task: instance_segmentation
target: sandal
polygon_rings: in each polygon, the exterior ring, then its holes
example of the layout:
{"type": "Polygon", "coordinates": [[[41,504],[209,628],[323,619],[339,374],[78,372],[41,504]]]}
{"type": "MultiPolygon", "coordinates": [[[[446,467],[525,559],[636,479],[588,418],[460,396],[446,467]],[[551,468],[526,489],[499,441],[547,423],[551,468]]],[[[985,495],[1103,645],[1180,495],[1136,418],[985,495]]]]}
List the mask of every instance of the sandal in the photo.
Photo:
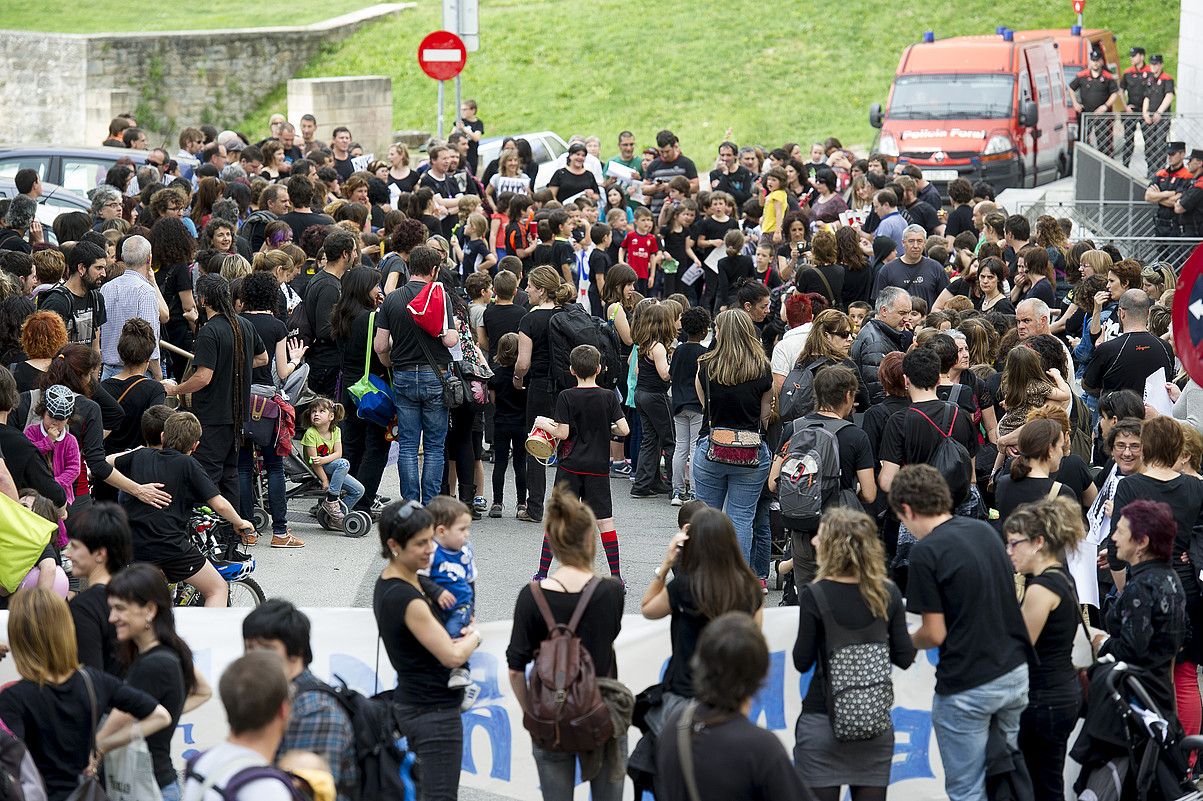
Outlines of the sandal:
{"type": "Polygon", "coordinates": [[[296,549],[305,547],[305,542],[290,533],[286,533],[283,537],[277,535],[273,535],[271,543],[271,548],[292,549],[296,549]]]}

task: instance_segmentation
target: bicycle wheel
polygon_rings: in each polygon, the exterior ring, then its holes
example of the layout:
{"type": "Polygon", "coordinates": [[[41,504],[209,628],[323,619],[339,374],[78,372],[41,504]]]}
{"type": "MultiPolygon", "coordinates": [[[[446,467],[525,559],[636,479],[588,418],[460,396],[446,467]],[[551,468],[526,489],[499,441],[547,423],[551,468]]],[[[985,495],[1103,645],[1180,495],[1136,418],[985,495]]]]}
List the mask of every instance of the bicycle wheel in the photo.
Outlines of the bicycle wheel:
{"type": "Polygon", "coordinates": [[[228,584],[229,596],[228,604],[230,607],[251,608],[255,607],[267,599],[264,592],[255,580],[249,577],[228,584]]]}

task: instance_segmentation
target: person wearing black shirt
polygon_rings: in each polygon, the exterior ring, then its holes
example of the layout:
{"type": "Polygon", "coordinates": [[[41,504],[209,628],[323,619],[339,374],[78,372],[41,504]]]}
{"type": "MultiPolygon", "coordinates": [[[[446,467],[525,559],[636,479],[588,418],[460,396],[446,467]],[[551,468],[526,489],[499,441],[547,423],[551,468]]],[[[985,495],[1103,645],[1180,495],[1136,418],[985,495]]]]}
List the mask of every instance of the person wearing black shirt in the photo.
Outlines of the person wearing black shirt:
{"type": "Polygon", "coordinates": [[[56,312],[62,317],[67,328],[69,342],[83,344],[95,349],[100,348],[100,331],[106,320],[104,299],[98,290],[106,274],[106,256],[103,249],[91,242],[78,242],[72,251],[65,280],[39,296],[39,308],[56,312]]]}
{"type": "Polygon", "coordinates": [[[711,191],[721,191],[730,194],[735,202],[736,208],[742,208],[744,203],[751,198],[755,176],[745,167],[737,162],[737,146],[730,142],[723,142],[719,147],[719,166],[709,173],[711,191]]]}
{"type": "Polygon", "coordinates": [[[67,554],[72,564],[72,575],[82,581],[85,587],[70,600],[70,607],[80,664],[117,676],[124,675],[124,667],[118,660],[116,631],[110,620],[106,589],[111,577],[132,562],[132,539],[127,517],[118,505],[100,501],[82,514],[71,517],[67,554]]]}
{"type": "Polygon", "coordinates": [[[1108,156],[1113,156],[1112,118],[1109,114],[1118,95],[1118,84],[1112,75],[1104,67],[1105,62],[1103,51],[1092,48],[1088,67],[1078,72],[1068,85],[1073,106],[1079,114],[1088,113],[1092,115],[1080,132],[1081,141],[1089,143],[1093,133],[1095,147],[1108,156]]]}
{"type": "Polygon", "coordinates": [[[948,184],[949,199],[954,207],[948,215],[945,225],[944,236],[951,241],[959,234],[965,232],[978,234],[973,222],[973,197],[972,186],[967,179],[958,178],[948,184]]]}
{"type": "Polygon", "coordinates": [[[552,175],[547,186],[552,192],[554,197],[564,202],[582,194],[594,199],[598,196],[599,189],[595,175],[584,166],[587,149],[583,143],[576,142],[569,147],[566,166],[559,169],[552,175]]]}
{"type": "Polygon", "coordinates": [[[0,366],[0,455],[0,461],[6,466],[16,489],[32,488],[45,497],[59,510],[65,507],[67,499],[65,490],[56,480],[46,459],[25,435],[23,429],[24,417],[18,418],[14,413],[21,400],[12,374],[6,367],[0,366]],[[9,424],[9,417],[13,416],[13,423],[9,424]]]}
{"type": "Polygon", "coordinates": [[[928,236],[940,233],[942,227],[937,210],[919,197],[919,191],[915,180],[909,176],[904,175],[895,180],[903,190],[899,212],[908,223],[922,226],[928,236]]]}
{"type": "Polygon", "coordinates": [[[660,210],[667,198],[669,182],[676,176],[682,176],[690,181],[689,195],[695,195],[699,188],[698,171],[693,161],[682,154],[677,136],[668,130],[661,130],[656,137],[656,144],[659,156],[648,165],[643,174],[644,179],[642,190],[645,198],[650,199],[650,209],[653,215],[658,218],[660,210]]]}
{"type": "Polygon", "coordinates": [[[324,269],[308,282],[305,293],[304,310],[313,338],[307,357],[310,366],[309,387],[326,398],[334,398],[342,357],[341,348],[332,335],[331,314],[340,296],[342,277],[352,264],[357,247],[356,237],[351,232],[336,230],[327,237],[324,244],[327,259],[324,269]]]}
{"type": "Polygon", "coordinates": [[[422,245],[410,251],[410,281],[388,295],[375,320],[374,349],[383,365],[392,368],[394,399],[398,416],[398,467],[402,497],[428,501],[439,494],[443,475],[445,443],[449,422],[447,405],[444,399],[444,378],[452,361],[448,349],[459,341],[448,300],[444,297],[441,310],[435,302],[427,305],[427,316],[440,333],[431,335],[425,325],[420,327],[407,307],[434,279],[442,257],[435,249],[422,245]],[[418,453],[421,440],[423,457],[420,477],[418,453]]]}
{"type": "Polygon", "coordinates": [[[333,157],[333,166],[341,182],[349,179],[354,172],[354,168],[351,162],[350,148],[352,144],[352,135],[348,128],[339,125],[332,133],[331,149],[333,157]]]}
{"type": "Polygon", "coordinates": [[[443,208],[445,215],[439,224],[440,233],[450,241],[453,235],[454,228],[458,220],[456,213],[460,197],[463,193],[454,178],[447,172],[458,159],[457,150],[444,146],[435,146],[428,151],[429,167],[419,179],[419,187],[429,188],[433,193],[435,203],[443,208]]]}
{"type": "MultiPolygon", "coordinates": [[[[165,403],[166,395],[162,384],[147,377],[148,364],[156,344],[154,333],[147,321],[135,318],[125,322],[118,346],[118,353],[123,362],[121,371],[101,382],[101,386],[114,398],[124,412],[123,418],[104,440],[105,454],[119,453],[144,444],[141,431],[142,415],[149,407],[165,403]]],[[[93,495],[116,499],[116,492],[104,486],[93,487],[93,495]]]]}
{"type": "Polygon", "coordinates": [[[889,502],[900,522],[919,539],[910,553],[907,611],[923,616],[921,626],[911,635],[916,648],[939,648],[932,719],[944,766],[946,791],[953,801],[982,797],[986,775],[986,745],[992,725],[999,727],[1009,747],[1016,748],[1020,717],[1027,704],[1029,636],[1016,599],[1013,568],[995,530],[986,522],[952,516],[952,497],[942,475],[928,464],[911,464],[899,471],[891,483],[889,502]]]}
{"type": "Polygon", "coordinates": [[[313,225],[328,226],[335,224],[333,218],[323,213],[311,211],[311,206],[315,200],[314,195],[315,188],[312,180],[305,176],[293,176],[287,181],[288,195],[293,209],[279,218],[289,225],[293,233],[293,241],[299,243],[306,229],[313,225]]]}
{"type": "Polygon", "coordinates": [[[1124,333],[1098,346],[1082,378],[1082,386],[1087,393],[1099,397],[1110,391],[1128,389],[1143,397],[1146,380],[1164,368],[1167,379],[1174,375],[1174,354],[1169,344],[1149,333],[1147,328],[1149,312],[1152,303],[1147,293],[1139,289],[1129,289],[1119,299],[1118,314],[1124,333]]]}
{"type": "Polygon", "coordinates": [[[408,733],[410,748],[422,762],[423,795],[432,799],[454,799],[458,792],[463,744],[463,728],[460,710],[464,690],[447,688],[451,670],[465,664],[481,642],[481,634],[472,626],[465,627],[458,638],[452,639],[441,622],[441,616],[422,589],[417,572],[428,567],[433,544],[433,519],[428,511],[415,501],[396,501],[385,508],[378,524],[382,552],[388,562],[374,585],[373,610],[385,652],[399,679],[392,698],[398,722],[408,733]]]}
{"type": "Polygon", "coordinates": [[[1077,504],[1080,498],[1071,487],[1053,478],[1052,474],[1060,467],[1064,450],[1065,437],[1060,423],[1050,419],[1029,420],[1021,430],[1018,442],[1019,455],[1012,461],[1009,473],[998,476],[995,492],[995,506],[999,513],[999,521],[1003,525],[1014,510],[1023,504],[1063,496],[1077,504]]]}

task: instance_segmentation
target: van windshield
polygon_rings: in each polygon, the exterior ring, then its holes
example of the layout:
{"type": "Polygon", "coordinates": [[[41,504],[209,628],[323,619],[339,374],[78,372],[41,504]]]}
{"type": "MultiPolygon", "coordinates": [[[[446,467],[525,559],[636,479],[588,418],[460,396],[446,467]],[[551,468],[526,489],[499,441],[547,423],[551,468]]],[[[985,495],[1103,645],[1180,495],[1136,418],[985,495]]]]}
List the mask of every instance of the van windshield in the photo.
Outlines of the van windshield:
{"type": "Polygon", "coordinates": [[[936,74],[932,75],[904,75],[896,77],[888,116],[893,119],[927,120],[988,119],[1008,118],[1012,114],[1015,78],[1009,75],[961,74],[936,74]]]}

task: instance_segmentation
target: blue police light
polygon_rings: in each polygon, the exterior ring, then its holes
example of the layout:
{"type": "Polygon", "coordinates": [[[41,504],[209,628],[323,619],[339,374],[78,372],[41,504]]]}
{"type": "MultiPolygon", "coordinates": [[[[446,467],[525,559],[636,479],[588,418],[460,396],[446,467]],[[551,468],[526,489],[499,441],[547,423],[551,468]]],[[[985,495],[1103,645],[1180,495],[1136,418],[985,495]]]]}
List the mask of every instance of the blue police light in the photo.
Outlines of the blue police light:
{"type": "Polygon", "coordinates": [[[924,32],[923,37],[923,42],[927,43],[931,43],[935,41],[934,31],[928,31],[924,32]]]}
{"type": "Polygon", "coordinates": [[[1082,27],[1079,25],[1075,25],[1071,27],[1071,35],[1076,36],[1081,36],[1082,27]]]}
{"type": "Polygon", "coordinates": [[[1013,37],[1014,31],[1008,29],[1003,31],[1003,40],[1007,42],[1013,42],[1013,37]]]}

